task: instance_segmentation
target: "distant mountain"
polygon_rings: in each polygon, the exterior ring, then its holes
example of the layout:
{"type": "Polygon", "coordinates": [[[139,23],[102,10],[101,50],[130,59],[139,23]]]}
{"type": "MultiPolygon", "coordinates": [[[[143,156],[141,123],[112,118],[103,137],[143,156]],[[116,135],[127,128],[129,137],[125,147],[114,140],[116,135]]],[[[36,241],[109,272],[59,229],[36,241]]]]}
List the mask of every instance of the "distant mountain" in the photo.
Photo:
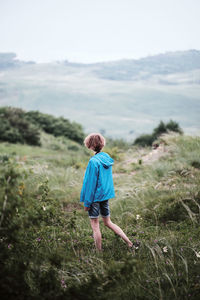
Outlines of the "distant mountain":
{"type": "Polygon", "coordinates": [[[187,51],[170,52],[153,56],[150,56],[136,60],[125,60],[102,64],[99,70],[95,71],[97,75],[104,79],[117,80],[134,80],[147,79],[154,75],[167,75],[175,73],[179,73],[191,71],[198,69],[200,69],[200,51],[194,50],[187,51]]]}
{"type": "Polygon", "coordinates": [[[171,52],[134,60],[122,60],[110,62],[90,64],[74,63],[67,61],[60,61],[52,63],[43,63],[25,62],[18,60],[15,53],[0,53],[0,106],[10,105],[28,110],[37,110],[57,116],[62,116],[82,124],[86,132],[95,131],[101,131],[112,137],[121,137],[131,140],[143,133],[149,133],[157,126],[160,120],[169,121],[171,118],[179,123],[183,130],[189,133],[200,133],[200,51],[196,50],[171,52]]]}
{"type": "Polygon", "coordinates": [[[33,64],[36,62],[31,61],[27,62],[21,61],[17,59],[17,55],[14,53],[0,53],[0,70],[10,69],[11,68],[20,67],[27,64],[33,64]]]}

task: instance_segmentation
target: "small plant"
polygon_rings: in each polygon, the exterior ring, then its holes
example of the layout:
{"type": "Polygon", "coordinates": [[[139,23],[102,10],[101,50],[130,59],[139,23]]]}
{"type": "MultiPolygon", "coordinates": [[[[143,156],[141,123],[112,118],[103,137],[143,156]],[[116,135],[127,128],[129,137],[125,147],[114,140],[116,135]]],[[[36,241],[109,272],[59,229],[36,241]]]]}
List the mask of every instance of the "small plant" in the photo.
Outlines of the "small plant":
{"type": "Polygon", "coordinates": [[[121,157],[119,148],[115,146],[115,147],[110,148],[106,147],[105,147],[104,151],[108,153],[114,160],[119,161],[120,161],[120,157],[121,157]]]}
{"type": "Polygon", "coordinates": [[[200,160],[198,161],[199,160],[195,160],[191,162],[191,166],[192,166],[197,169],[200,169],[200,160]]]}
{"type": "Polygon", "coordinates": [[[142,165],[142,159],[139,159],[138,162],[139,165],[142,165]]]}
{"type": "Polygon", "coordinates": [[[75,151],[75,152],[79,150],[79,147],[76,145],[69,145],[68,148],[68,150],[75,151]]]}

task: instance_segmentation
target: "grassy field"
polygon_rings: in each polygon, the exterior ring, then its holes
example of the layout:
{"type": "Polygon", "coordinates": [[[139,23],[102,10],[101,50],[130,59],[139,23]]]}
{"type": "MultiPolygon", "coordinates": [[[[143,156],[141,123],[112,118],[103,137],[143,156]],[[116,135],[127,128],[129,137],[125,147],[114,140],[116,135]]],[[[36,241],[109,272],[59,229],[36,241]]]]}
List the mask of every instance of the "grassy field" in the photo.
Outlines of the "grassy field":
{"type": "Polygon", "coordinates": [[[168,135],[162,137],[163,144],[157,151],[147,148],[141,149],[122,143],[108,143],[105,149],[115,160],[113,170],[116,198],[110,200],[111,214],[112,221],[119,225],[133,241],[140,240],[141,246],[137,253],[131,252],[120,238],[101,224],[103,239],[103,253],[96,252],[88,217],[79,201],[80,192],[85,169],[92,154],[81,146],[66,139],[58,138],[42,134],[42,147],[34,147],[4,143],[0,143],[0,189],[1,211],[0,221],[1,231],[1,299],[112,299],[194,299],[198,299],[200,292],[200,231],[199,227],[200,219],[200,137],[168,135]]]}

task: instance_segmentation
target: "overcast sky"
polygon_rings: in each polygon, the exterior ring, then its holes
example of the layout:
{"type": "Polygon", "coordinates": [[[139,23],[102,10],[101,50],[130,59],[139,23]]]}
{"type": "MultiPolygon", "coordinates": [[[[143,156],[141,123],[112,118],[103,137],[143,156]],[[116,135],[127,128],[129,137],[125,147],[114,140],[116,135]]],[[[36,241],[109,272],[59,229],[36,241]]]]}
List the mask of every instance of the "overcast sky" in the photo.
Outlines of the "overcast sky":
{"type": "Polygon", "coordinates": [[[76,62],[93,62],[113,60],[125,58],[138,58],[146,56],[170,51],[194,49],[200,50],[200,0],[0,0],[0,52],[15,52],[21,60],[33,60],[39,62],[46,62],[65,59],[76,62]]]}

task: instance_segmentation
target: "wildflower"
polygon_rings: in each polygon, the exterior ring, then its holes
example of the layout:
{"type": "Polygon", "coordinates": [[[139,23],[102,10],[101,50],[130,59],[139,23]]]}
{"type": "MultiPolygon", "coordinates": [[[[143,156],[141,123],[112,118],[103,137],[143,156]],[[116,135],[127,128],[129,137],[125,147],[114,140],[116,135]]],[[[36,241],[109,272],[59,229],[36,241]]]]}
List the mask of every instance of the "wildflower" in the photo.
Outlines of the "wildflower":
{"type": "Polygon", "coordinates": [[[46,211],[46,207],[44,206],[42,206],[43,211],[46,211]]]}
{"type": "Polygon", "coordinates": [[[196,253],[196,257],[199,258],[200,258],[200,251],[198,252],[194,252],[196,253]]]}
{"type": "Polygon", "coordinates": [[[166,245],[164,248],[163,246],[163,252],[166,253],[168,252],[168,249],[166,245]]]}
{"type": "Polygon", "coordinates": [[[21,197],[23,194],[23,190],[24,192],[25,186],[23,182],[19,185],[18,189],[18,193],[21,197]]]}
{"type": "Polygon", "coordinates": [[[135,240],[137,241],[133,242],[133,247],[132,245],[133,249],[138,250],[140,246],[140,241],[139,240],[135,240]]]}
{"type": "Polygon", "coordinates": [[[11,249],[12,245],[10,244],[8,244],[8,249],[11,249]]]}
{"type": "Polygon", "coordinates": [[[67,288],[67,284],[66,286],[64,279],[61,280],[61,285],[63,288],[67,288]]]}
{"type": "Polygon", "coordinates": [[[136,220],[142,219],[141,218],[141,217],[138,213],[136,216],[136,220]]]}
{"type": "Polygon", "coordinates": [[[40,242],[41,240],[41,238],[37,238],[36,241],[40,242]]]}

